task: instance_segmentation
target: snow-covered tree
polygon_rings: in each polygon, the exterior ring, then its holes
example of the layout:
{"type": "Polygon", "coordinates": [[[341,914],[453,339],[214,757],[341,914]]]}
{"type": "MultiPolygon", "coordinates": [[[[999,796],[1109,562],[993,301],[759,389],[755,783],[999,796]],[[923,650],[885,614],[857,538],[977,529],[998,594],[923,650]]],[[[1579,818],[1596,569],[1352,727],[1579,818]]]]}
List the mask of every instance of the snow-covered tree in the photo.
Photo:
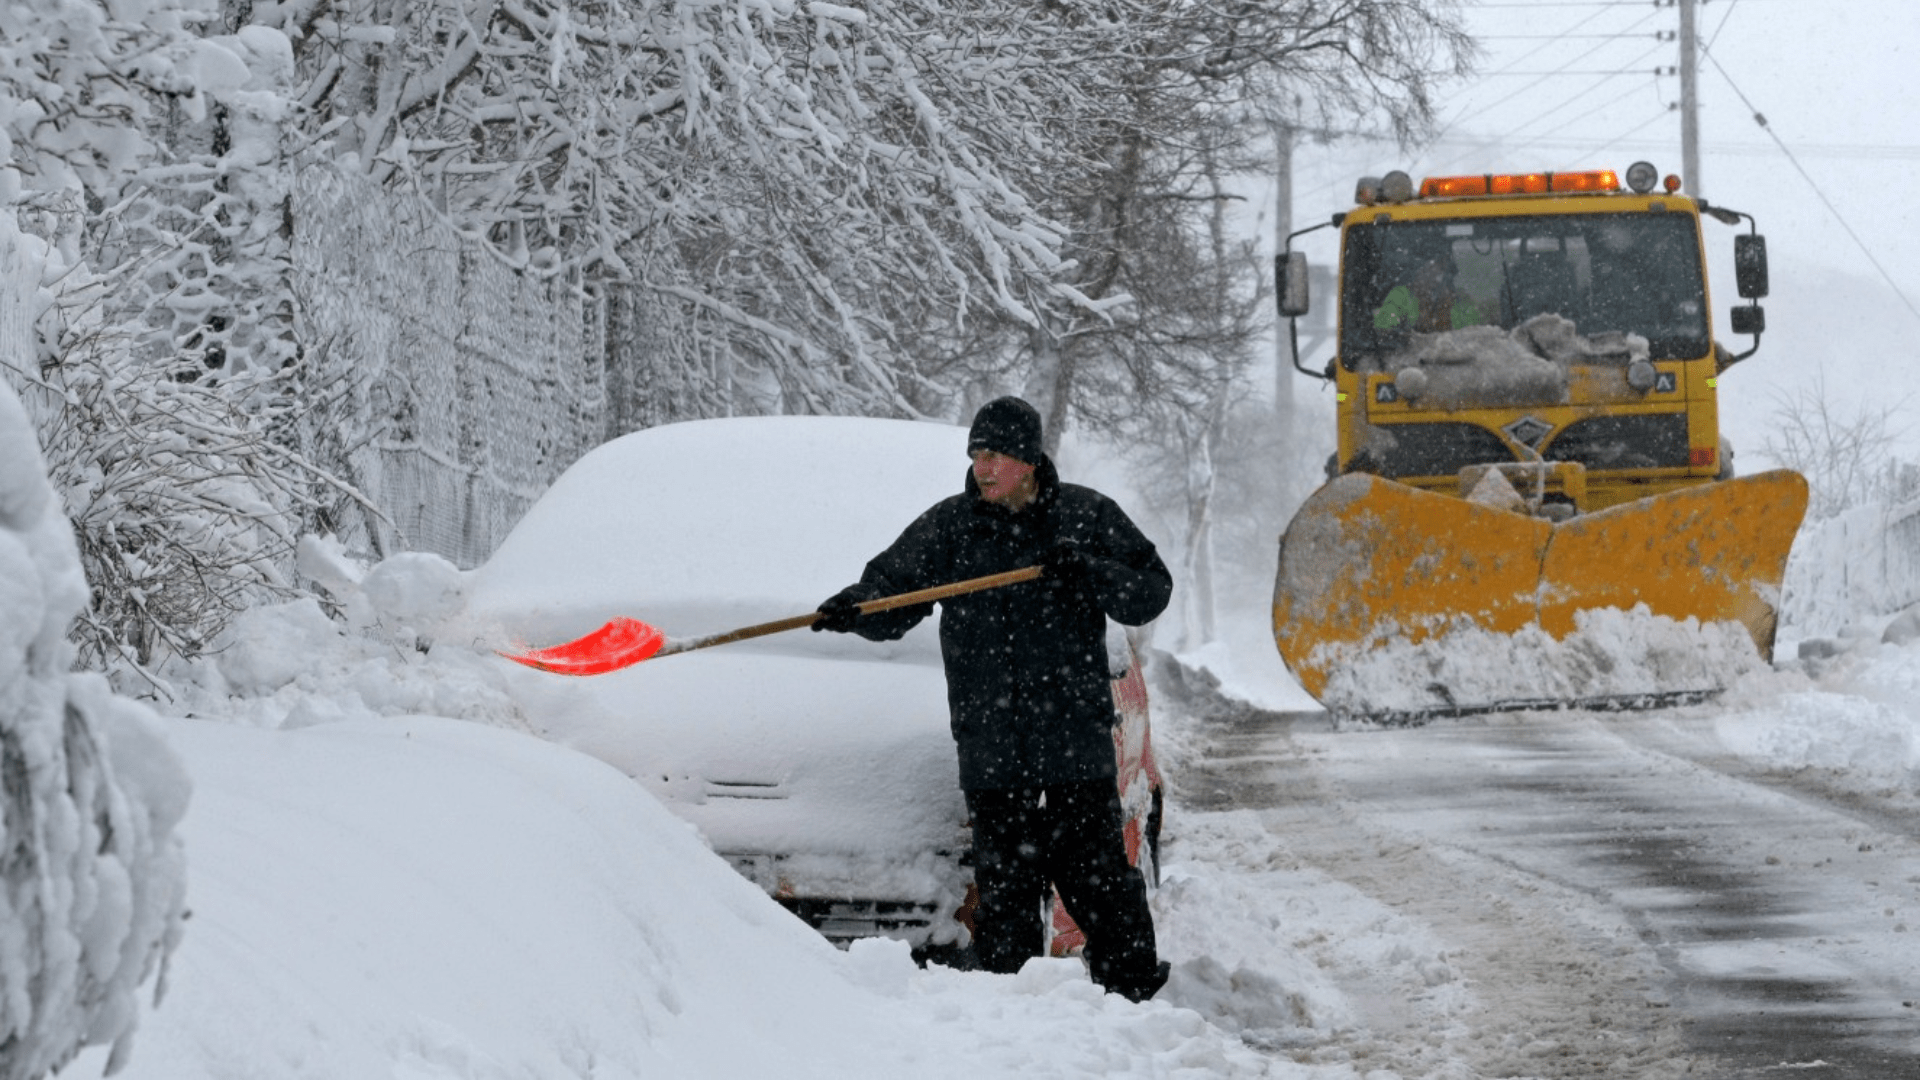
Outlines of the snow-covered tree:
{"type": "Polygon", "coordinates": [[[1191,414],[1213,411],[1216,382],[1234,377],[1231,357],[1260,328],[1245,301],[1261,287],[1260,271],[1241,244],[1210,254],[1211,201],[1222,196],[1208,177],[1250,172],[1272,158],[1266,144],[1276,115],[1301,128],[1379,127],[1407,141],[1432,122],[1432,91],[1438,80],[1463,74],[1474,53],[1453,3],[1418,0],[1244,0],[1219,5],[1130,0],[1099,6],[1058,5],[1077,21],[1125,28],[1114,48],[1076,58],[1077,80],[1104,89],[1100,106],[1071,128],[1086,168],[1060,176],[1047,191],[1046,212],[1069,226],[1067,292],[1086,302],[1046,305],[1038,331],[1027,325],[1007,328],[1026,352],[1029,395],[1045,406],[1051,431],[1062,431],[1074,416],[1110,429],[1118,413],[1162,410],[1170,399],[1191,414]]]}
{"type": "Polygon", "coordinates": [[[986,385],[1032,385],[1057,413],[1151,428],[1168,407],[1209,416],[1242,364],[1260,281],[1244,250],[1207,241],[1221,169],[1245,141],[1242,114],[1284,89],[1291,114],[1374,115],[1398,131],[1425,121],[1427,80],[1462,53],[1450,6],[1396,0],[1199,4],[1178,0],[871,0],[859,5],[803,0],[25,0],[0,17],[0,105],[5,105],[6,192],[35,232],[54,241],[56,272],[103,283],[85,321],[53,307],[41,356],[15,382],[143,420],[110,439],[90,420],[45,410],[61,490],[119,523],[110,543],[82,545],[114,582],[125,567],[213,585],[193,603],[166,602],[132,576],[106,641],[141,655],[193,649],[228,584],[269,588],[299,519],[321,517],[327,480],[281,450],[370,444],[383,417],[362,409],[368,428],[313,438],[301,402],[341,379],[326,342],[303,342],[291,177],[298,168],[344,169],[431,210],[503,266],[561,282],[604,330],[608,433],[684,417],[773,410],[955,416],[986,385]],[[99,502],[104,475],[131,464],[196,497],[190,513],[161,498],[99,502]],[[206,438],[167,441],[181,416],[206,438]],[[182,483],[181,467],[234,489],[182,483]],[[185,565],[152,558],[158,550],[193,553],[185,565]],[[179,617],[140,626],[158,608],[179,617]]]}
{"type": "Polygon", "coordinates": [[[94,596],[76,632],[86,665],[137,664],[197,650],[232,613],[287,584],[283,571],[311,486],[328,487],[328,479],[289,451],[300,403],[287,389],[300,374],[288,272],[288,166],[280,152],[293,57],[284,35],[260,26],[221,36],[211,0],[27,0],[0,12],[0,183],[15,214],[50,246],[27,279],[38,345],[0,361],[0,378],[23,392],[73,522],[94,596]]]}
{"type": "Polygon", "coordinates": [[[273,86],[291,75],[286,40],[271,32],[211,37],[212,4],[185,0],[26,0],[0,12],[0,178],[0,191],[33,231],[54,241],[58,263],[122,271],[126,286],[112,298],[110,319],[143,327],[141,352],[179,378],[199,377],[205,370],[272,370],[295,352],[286,334],[284,167],[277,146],[285,101],[273,86]]]}
{"type": "Polygon", "coordinates": [[[1003,351],[1015,353],[1027,395],[1046,410],[1050,439],[1079,422],[1137,448],[1152,443],[1141,458],[1163,478],[1154,490],[1177,498],[1189,632],[1196,642],[1212,633],[1212,495],[1224,422],[1247,393],[1252,348],[1268,324],[1267,277],[1251,239],[1228,237],[1222,209],[1234,195],[1233,178],[1264,173],[1277,120],[1290,127],[1377,127],[1410,140],[1432,123],[1432,89],[1438,80],[1463,73],[1474,52],[1453,4],[1389,0],[1246,2],[1199,5],[1139,0],[1097,8],[1129,31],[1120,48],[1081,58],[1082,81],[1108,89],[1104,109],[1076,128],[1087,169],[1063,175],[1045,209],[1069,226],[1067,285],[1082,302],[1042,304],[1039,325],[992,324],[1003,351]]]}
{"type": "Polygon", "coordinates": [[[635,393],[659,391],[670,407],[633,409],[643,422],[736,409],[913,413],[942,398],[898,342],[921,327],[990,309],[1015,320],[1032,320],[1031,293],[1055,289],[1060,233],[1030,197],[1081,97],[1060,54],[1076,44],[1037,32],[1050,21],[1027,4],[881,0],[859,7],[787,0],[662,0],[646,3],[337,0],[248,6],[246,17],[296,41],[302,138],[393,189],[418,193],[512,264],[536,273],[578,272],[610,298],[614,327],[625,327],[635,393]]]}
{"type": "Polygon", "coordinates": [[[16,0],[0,10],[0,128],[5,135],[6,196],[11,200],[25,193],[107,196],[150,160],[156,145],[150,128],[161,119],[162,102],[172,98],[194,98],[194,86],[181,70],[193,62],[198,41],[189,24],[194,12],[175,0],[135,0],[113,4],[75,0],[16,0]]]}

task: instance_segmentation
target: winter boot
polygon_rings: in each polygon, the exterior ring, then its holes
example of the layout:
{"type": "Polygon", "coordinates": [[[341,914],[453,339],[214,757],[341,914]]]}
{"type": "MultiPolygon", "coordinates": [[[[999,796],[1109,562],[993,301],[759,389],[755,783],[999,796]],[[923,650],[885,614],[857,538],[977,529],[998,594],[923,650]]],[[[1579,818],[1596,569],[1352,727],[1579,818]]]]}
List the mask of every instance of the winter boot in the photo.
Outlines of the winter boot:
{"type": "Polygon", "coordinates": [[[1118,994],[1135,1003],[1144,1002],[1152,998],[1168,981],[1170,974],[1170,962],[1160,960],[1152,972],[1118,977],[1106,983],[1104,988],[1109,992],[1118,994]]]}

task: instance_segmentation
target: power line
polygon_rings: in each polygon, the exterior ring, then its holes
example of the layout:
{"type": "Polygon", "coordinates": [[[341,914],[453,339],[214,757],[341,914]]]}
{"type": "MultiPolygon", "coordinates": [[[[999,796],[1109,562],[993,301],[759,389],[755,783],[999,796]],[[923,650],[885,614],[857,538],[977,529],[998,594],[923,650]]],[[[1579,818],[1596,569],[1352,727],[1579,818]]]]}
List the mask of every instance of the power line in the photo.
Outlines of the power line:
{"type": "MultiPolygon", "coordinates": [[[[1888,143],[1802,143],[1797,144],[1798,153],[1802,158],[1856,160],[1920,160],[1920,145],[1888,143]]],[[[1701,149],[1719,156],[1769,156],[1779,152],[1777,144],[1741,141],[1703,142],[1701,149]]],[[[1328,139],[1367,143],[1392,143],[1396,141],[1393,135],[1373,131],[1353,129],[1328,129],[1314,132],[1328,139]]],[[[1490,136],[1480,136],[1469,133],[1443,135],[1427,140],[1428,146],[1456,146],[1479,147],[1495,140],[1490,136]]],[[[1529,141],[1529,145],[1553,148],[1576,148],[1587,145],[1588,140],[1561,136],[1543,136],[1529,141]]],[[[1671,114],[1673,105],[1664,105],[1661,115],[1671,114]]]]}
{"type": "MultiPolygon", "coordinates": [[[[1643,38],[1649,35],[1642,33],[1531,35],[1474,35],[1477,41],[1508,41],[1531,40],[1559,41],[1570,40],[1626,40],[1643,38]]],[[[1653,31],[1656,40],[1668,41],[1673,40],[1672,31],[1653,31]]]]}
{"type": "MultiPolygon", "coordinates": [[[[1520,123],[1511,126],[1508,137],[1517,137],[1539,122],[1571,105],[1585,100],[1602,86],[1618,77],[1617,75],[1607,75],[1589,84],[1573,95],[1546,110],[1535,115],[1520,123]]],[[[1658,49],[1658,45],[1636,58],[1636,62],[1658,49]]],[[[1590,115],[1593,110],[1589,111],[1586,115],[1590,115]]]]}
{"type": "Polygon", "coordinates": [[[1713,33],[1702,47],[1703,54],[1709,51],[1724,28],[1734,9],[1738,4],[1740,0],[1731,0],[1725,13],[1713,33]]]}
{"type": "Polygon", "coordinates": [[[1652,117],[1616,137],[1592,152],[1595,158],[1614,147],[1623,143],[1632,136],[1660,121],[1668,118],[1671,114],[1672,109],[1664,109],[1652,117]]]}
{"type": "MultiPolygon", "coordinates": [[[[1803,143],[1798,145],[1798,153],[1804,158],[1852,160],[1920,160],[1920,146],[1887,144],[1816,144],[1803,143]]],[[[1702,143],[1702,150],[1719,156],[1752,157],[1772,156],[1779,152],[1777,145],[1770,143],[1725,141],[1702,143]]],[[[1531,141],[1531,145],[1555,148],[1566,148],[1586,145],[1588,140],[1566,136],[1543,136],[1531,141]]],[[[1455,137],[1450,137],[1436,141],[1448,145],[1484,145],[1491,137],[1478,137],[1470,133],[1455,137]]],[[[1385,135],[1361,141],[1391,141],[1385,135]]],[[[1671,115],[1672,106],[1663,106],[1662,115],[1671,115]]]]}
{"type": "MultiPolygon", "coordinates": [[[[1801,157],[1820,159],[1863,160],[1920,160],[1920,146],[1885,144],[1803,144],[1798,145],[1801,157]]],[[[1779,152],[1776,145],[1769,143],[1737,142],[1708,142],[1702,144],[1703,151],[1722,157],[1756,157],[1771,156],[1779,152]]],[[[1554,149],[1576,149],[1588,145],[1589,140],[1562,136],[1543,136],[1530,141],[1528,145],[1554,149]]],[[[1434,140],[1437,145],[1481,146],[1493,140],[1468,134],[1434,140]]],[[[1391,141],[1390,136],[1355,136],[1360,141],[1391,141]]],[[[1655,117],[1671,115],[1672,108],[1668,105],[1655,117]]],[[[1667,146],[1671,140],[1664,140],[1658,145],[1667,146]]],[[[1649,143],[1627,145],[1655,145],[1649,143]]]]}
{"type": "MultiPolygon", "coordinates": [[[[1613,106],[1623,99],[1623,96],[1602,102],[1586,112],[1572,118],[1564,123],[1562,127],[1570,127],[1594,113],[1613,106]]],[[[1533,147],[1541,144],[1540,138],[1526,140],[1508,147],[1509,151],[1533,147]]]]}
{"type": "Polygon", "coordinates": [[[1676,65],[1656,65],[1650,68],[1590,69],[1562,69],[1540,72],[1505,72],[1501,75],[1538,75],[1551,76],[1564,75],[1581,76],[1647,74],[1671,76],[1677,74],[1676,65]]]}
{"type": "MultiPolygon", "coordinates": [[[[1431,145],[1453,128],[1470,111],[1488,112],[1518,98],[1555,75],[1568,70],[1572,65],[1588,58],[1606,45],[1602,42],[1571,58],[1556,71],[1538,76],[1487,106],[1474,110],[1472,104],[1463,105],[1453,118],[1440,128],[1427,144],[1431,145]]],[[[1604,8],[1623,5],[1617,4],[1599,4],[1600,9],[1578,20],[1567,28],[1568,32],[1577,30],[1606,12],[1604,8]]],[[[1494,74],[1500,74],[1510,70],[1546,48],[1547,44],[1543,43],[1525,53],[1494,74]]],[[[1628,24],[1625,31],[1633,30],[1657,15],[1657,9],[1628,24]]],[[[1570,102],[1570,100],[1519,126],[1521,130],[1570,102]]],[[[1582,95],[1590,92],[1615,76],[1609,75],[1581,91],[1582,95]]],[[[1653,49],[1648,50],[1634,59],[1635,63],[1658,50],[1658,45],[1653,49]]],[[[1587,4],[1576,5],[1569,4],[1564,6],[1596,6],[1587,4]]]]}
{"type": "MultiPolygon", "coordinates": [[[[1559,7],[1626,8],[1643,8],[1648,6],[1648,0],[1527,0],[1527,2],[1477,3],[1472,5],[1474,9],[1533,9],[1559,7]]],[[[1747,0],[1756,3],[1793,3],[1813,7],[1812,0],[1747,0]]],[[[1656,0],[1655,6],[1672,7],[1670,0],[1662,2],[1656,0]]]]}
{"type": "Polygon", "coordinates": [[[1714,56],[1702,52],[1752,114],[1755,121],[1773,140],[1792,165],[1796,169],[1889,287],[1916,318],[1920,320],[1920,310],[1893,279],[1861,238],[1785,143],[1767,122],[1763,114],[1757,109],[1714,56]]]}
{"type": "MultiPolygon", "coordinates": [[[[1452,128],[1466,113],[1470,106],[1464,104],[1435,134],[1435,139],[1452,128]]],[[[1548,47],[1545,43],[1536,46],[1511,62],[1500,71],[1507,70],[1527,60],[1548,47]]],[[[1492,107],[1497,107],[1535,85],[1531,83],[1497,102],[1492,107]]],[[[1577,22],[1568,30],[1578,29],[1599,16],[1600,12],[1596,12],[1577,22]]]]}

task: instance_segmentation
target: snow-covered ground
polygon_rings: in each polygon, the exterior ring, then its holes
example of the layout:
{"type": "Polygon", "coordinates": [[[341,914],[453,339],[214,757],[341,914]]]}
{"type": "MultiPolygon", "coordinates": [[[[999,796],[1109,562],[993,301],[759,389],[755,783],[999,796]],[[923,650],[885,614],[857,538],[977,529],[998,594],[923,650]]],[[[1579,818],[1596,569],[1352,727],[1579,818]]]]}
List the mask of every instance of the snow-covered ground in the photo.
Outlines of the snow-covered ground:
{"type": "MultiPolygon", "coordinates": [[[[1441,1018],[1470,1007],[1476,988],[1452,977],[1444,946],[1423,925],[1322,874],[1268,868],[1281,854],[1235,814],[1171,812],[1169,864],[1156,903],[1166,952],[1179,969],[1160,999],[1139,1007],[1097,992],[1073,961],[1036,961],[1018,978],[913,967],[904,948],[878,942],[841,954],[736,875],[644,790],[607,765],[517,731],[496,662],[455,646],[412,653],[294,607],[260,611],[244,630],[255,671],[277,661],[277,674],[233,698],[221,678],[184,686],[166,730],[195,780],[195,797],[182,827],[190,859],[189,922],[163,1002],[145,1013],[128,1077],[257,1076],[323,1077],[1104,1075],[1369,1076],[1348,1064],[1295,1064],[1281,1051],[1364,1021],[1354,981],[1418,988],[1416,1005],[1441,1018]]],[[[1824,767],[1866,789],[1913,784],[1920,719],[1920,645],[1878,645],[1836,663],[1824,676],[1756,675],[1716,721],[1726,749],[1781,768],[1824,767]]],[[[1184,718],[1162,709],[1162,742],[1177,777],[1184,718]]]]}
{"type": "MultiPolygon", "coordinates": [[[[423,644],[408,615],[461,576],[431,558],[402,557],[362,579],[350,623],[326,619],[310,602],[254,611],[218,658],[178,671],[162,725],[194,783],[184,821],[190,917],[158,1006],[146,1001],[126,1077],[569,1077],[1230,1076],[1466,1080],[1477,1075],[1458,1043],[1442,1039],[1416,1075],[1325,1050],[1330,1040],[1376,1022],[1384,996],[1437,1032],[1472,1013],[1490,990],[1464,975],[1459,943],[1356,886],[1289,859],[1285,842],[1241,812],[1186,809],[1179,779],[1201,723],[1163,704],[1157,733],[1176,794],[1156,918],[1176,975],[1157,1000],[1138,1006],[1098,992],[1074,960],[1035,960],[1018,977],[915,968],[903,946],[877,940],[840,953],[739,877],[647,791],[610,766],[527,733],[499,659],[459,644],[423,644]]],[[[1759,769],[1825,769],[1830,783],[1864,792],[1912,791],[1920,759],[1920,645],[1855,638],[1859,645],[1820,664],[1748,675],[1696,727],[1759,769]]],[[[1275,678],[1276,660],[1224,644],[1187,658],[1218,673],[1227,689],[1273,708],[1307,703],[1275,678]]],[[[105,1053],[92,1050],[62,1075],[99,1075],[105,1053]]],[[[1228,639],[1258,638],[1241,611],[1228,639]]],[[[1793,859],[1791,836],[1773,849],[1793,859]]]]}
{"type": "MultiPolygon", "coordinates": [[[[322,623],[310,603],[257,611],[238,632],[235,649],[183,680],[167,731],[196,782],[183,830],[191,863],[189,932],[175,959],[165,1000],[145,1016],[129,1077],[232,1076],[365,1077],[688,1076],[1264,1075],[1269,1063],[1198,1012],[1163,1001],[1136,1007],[1091,985],[1077,961],[1036,961],[1015,978],[914,967],[904,946],[877,940],[842,954],[737,875],[642,787],[600,761],[517,730],[501,661],[453,645],[408,651],[382,631],[322,623]]],[[[388,596],[417,595],[444,582],[443,569],[414,559],[411,578],[387,567],[388,596]]],[[[1249,994],[1206,966],[1196,992],[1216,1007],[1249,994]]],[[[1294,992],[1275,977],[1254,993],[1284,1001],[1294,992]]]]}

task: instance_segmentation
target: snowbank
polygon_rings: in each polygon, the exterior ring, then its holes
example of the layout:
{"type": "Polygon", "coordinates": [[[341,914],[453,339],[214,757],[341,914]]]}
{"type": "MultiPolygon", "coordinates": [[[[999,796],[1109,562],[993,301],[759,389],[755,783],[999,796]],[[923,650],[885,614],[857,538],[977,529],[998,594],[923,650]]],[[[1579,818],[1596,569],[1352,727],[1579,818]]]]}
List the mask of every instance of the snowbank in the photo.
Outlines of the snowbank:
{"type": "Polygon", "coordinates": [[[1732,685],[1714,719],[1714,735],[1726,749],[1780,771],[1825,770],[1836,788],[1882,793],[1920,793],[1920,641],[1881,641],[1876,638],[1856,639],[1850,649],[1820,661],[1783,664],[1781,670],[1753,674],[1732,685]]]}
{"type": "Polygon", "coordinates": [[[1077,1076],[1260,1075],[1264,1062],[1191,1012],[1158,1003],[1138,1008],[1091,985],[1077,961],[1036,961],[1016,978],[915,968],[904,945],[876,940],[840,953],[709,852],[692,830],[614,768],[529,736],[445,718],[363,717],[288,732],[182,719],[170,731],[203,784],[186,827],[207,883],[195,905],[196,940],[177,959],[174,991],[126,1075],[129,1079],[191,1076],[436,1077],[877,1077],[1077,1076]]]}
{"type": "Polygon", "coordinates": [[[1920,505],[1891,506],[1877,503],[1854,507],[1828,520],[1807,522],[1796,537],[1783,584],[1781,635],[1795,639],[1835,635],[1863,616],[1885,616],[1920,601],[1920,505]]]}
{"type": "Polygon", "coordinates": [[[431,639],[438,624],[413,601],[459,583],[442,559],[391,560],[363,574],[309,545],[306,566],[332,574],[348,618],[328,619],[307,602],[256,609],[221,656],[182,671],[177,708],[203,718],[170,720],[168,732],[196,779],[196,796],[182,827],[196,860],[193,933],[175,958],[167,1003],[149,1016],[127,1078],[198,1076],[625,1077],[1329,1076],[1265,1058],[1212,1019],[1241,1014],[1278,1029],[1344,1013],[1333,990],[1291,991],[1292,967],[1187,959],[1176,979],[1190,997],[1133,1005],[1092,985],[1079,961],[1034,960],[1016,977],[915,967],[904,944],[870,940],[841,953],[727,865],[692,827],[615,767],[523,732],[495,659],[431,639]],[[488,722],[407,714],[427,704],[488,722]]]}

